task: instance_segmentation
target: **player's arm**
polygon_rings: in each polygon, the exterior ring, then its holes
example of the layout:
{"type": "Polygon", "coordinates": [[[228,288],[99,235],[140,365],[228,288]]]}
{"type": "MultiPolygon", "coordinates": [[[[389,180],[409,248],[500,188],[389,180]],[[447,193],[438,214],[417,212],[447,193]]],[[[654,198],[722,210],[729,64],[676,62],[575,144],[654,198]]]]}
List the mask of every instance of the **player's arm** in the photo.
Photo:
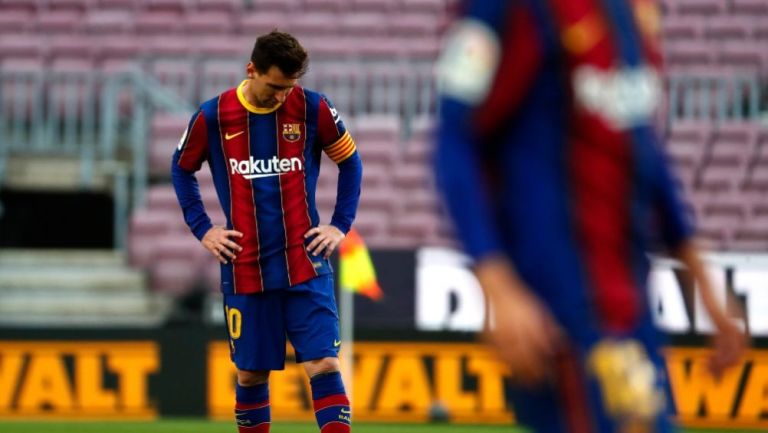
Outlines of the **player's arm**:
{"type": "Polygon", "coordinates": [[[362,170],[362,161],[357,150],[354,140],[345,126],[338,113],[331,103],[325,96],[321,96],[319,104],[318,117],[318,141],[327,156],[336,163],[339,170],[337,186],[337,196],[333,214],[329,225],[321,224],[311,229],[305,234],[305,238],[314,237],[306,248],[315,255],[323,254],[326,258],[329,257],[350,229],[355,218],[361,190],[362,170]]]}
{"type": "MultiPolygon", "coordinates": [[[[670,172],[668,163],[662,152],[658,150],[658,168],[656,176],[656,199],[663,240],[671,254],[683,264],[691,274],[701,295],[704,305],[716,328],[717,332],[713,342],[714,351],[710,363],[711,371],[718,375],[726,368],[735,364],[743,353],[747,344],[746,336],[728,316],[724,306],[716,300],[713,282],[706,270],[701,258],[700,251],[694,240],[694,229],[692,223],[687,219],[682,200],[670,172]]],[[[726,305],[730,305],[733,309],[737,309],[735,300],[731,299],[726,305]]],[[[734,311],[737,315],[742,313],[734,311]]]]}
{"type": "MultiPolygon", "coordinates": [[[[503,252],[501,244],[501,231],[491,203],[491,194],[483,178],[481,164],[481,138],[477,123],[492,125],[516,108],[517,101],[539,67],[540,55],[535,50],[519,51],[516,59],[503,56],[497,31],[485,20],[479,17],[458,23],[454,29],[439,64],[441,87],[441,107],[437,133],[437,145],[435,167],[437,183],[466,251],[475,261],[474,271],[493,313],[493,327],[486,326],[486,337],[500,356],[511,368],[514,380],[525,384],[540,382],[546,377],[549,365],[559,345],[561,333],[551,315],[516,273],[514,266],[503,252]]],[[[510,15],[515,24],[512,31],[518,32],[527,45],[533,44],[530,18],[521,10],[510,15]]],[[[487,17],[499,18],[491,12],[487,17]]],[[[507,40],[519,39],[514,35],[507,40]]]]}
{"type": "Polygon", "coordinates": [[[199,110],[193,116],[176,149],[173,156],[171,169],[172,181],[176,195],[184,216],[185,221],[196,238],[222,263],[226,263],[227,258],[234,260],[234,252],[243,249],[229,238],[234,237],[242,237],[241,233],[213,225],[205,210],[199,189],[199,185],[194,173],[200,169],[203,163],[208,157],[208,148],[207,127],[203,111],[199,110]]]}

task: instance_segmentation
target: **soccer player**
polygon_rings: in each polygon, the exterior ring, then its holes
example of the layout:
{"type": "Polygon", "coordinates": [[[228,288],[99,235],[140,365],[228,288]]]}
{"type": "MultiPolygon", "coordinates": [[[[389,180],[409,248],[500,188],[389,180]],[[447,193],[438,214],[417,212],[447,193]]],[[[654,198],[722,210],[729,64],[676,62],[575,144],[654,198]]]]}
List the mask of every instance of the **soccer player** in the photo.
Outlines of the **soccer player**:
{"type": "Polygon", "coordinates": [[[692,237],[693,233],[652,125],[653,112],[660,95],[658,35],[659,16],[652,0],[478,0],[465,3],[464,15],[451,32],[438,68],[441,84],[441,109],[437,134],[436,178],[467,254],[474,259],[474,270],[495,315],[487,336],[502,359],[511,365],[514,384],[511,396],[519,422],[539,432],[670,432],[660,343],[645,296],[650,264],[645,251],[662,246],[690,269],[717,330],[711,365],[715,375],[738,360],[745,347],[745,338],[714,299],[713,291],[692,237]]]}
{"type": "Polygon", "coordinates": [[[239,432],[266,433],[271,425],[268,383],[269,371],[284,369],[286,334],[295,349],[296,357],[310,378],[314,408],[321,433],[350,432],[350,406],[341,377],[337,355],[341,344],[329,257],[343,239],[355,217],[360,192],[362,164],[354,142],[333,105],[324,95],[299,86],[298,80],[307,70],[308,55],[298,41],[288,33],[273,31],[257,38],[246,70],[247,80],[202,104],[191,120],[174,154],[172,166],[173,183],[187,224],[206,249],[221,262],[221,281],[233,363],[237,366],[235,414],[239,432]],[[315,204],[315,193],[322,151],[339,166],[336,207],[329,224],[320,224],[315,204]],[[203,206],[194,174],[205,160],[209,164],[219,200],[228,220],[226,227],[213,226],[203,206]]]}

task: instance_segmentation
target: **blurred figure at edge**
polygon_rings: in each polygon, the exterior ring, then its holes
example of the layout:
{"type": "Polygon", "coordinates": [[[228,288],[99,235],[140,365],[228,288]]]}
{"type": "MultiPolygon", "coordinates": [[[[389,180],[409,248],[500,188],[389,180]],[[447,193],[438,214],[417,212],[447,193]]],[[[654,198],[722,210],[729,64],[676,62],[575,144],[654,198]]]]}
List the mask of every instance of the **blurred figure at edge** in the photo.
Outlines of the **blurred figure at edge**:
{"type": "Polygon", "coordinates": [[[689,268],[717,330],[710,367],[715,375],[734,364],[745,350],[746,338],[716,301],[693,239],[693,231],[652,125],[655,108],[660,99],[659,14],[652,0],[478,0],[465,3],[461,20],[453,28],[438,67],[441,90],[441,109],[437,134],[436,172],[438,185],[491,308],[494,325],[485,332],[500,357],[511,366],[513,378],[512,398],[518,422],[540,432],[669,432],[669,394],[660,351],[661,340],[654,326],[646,295],[649,260],[645,252],[661,247],[689,268]]]}

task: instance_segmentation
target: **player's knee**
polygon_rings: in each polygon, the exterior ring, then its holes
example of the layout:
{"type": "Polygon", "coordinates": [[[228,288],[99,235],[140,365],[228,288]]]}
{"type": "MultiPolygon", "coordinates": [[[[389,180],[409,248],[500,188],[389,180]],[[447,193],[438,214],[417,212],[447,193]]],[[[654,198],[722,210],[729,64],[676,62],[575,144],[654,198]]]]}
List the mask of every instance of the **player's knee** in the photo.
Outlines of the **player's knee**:
{"type": "Polygon", "coordinates": [[[310,378],[316,375],[338,371],[340,370],[340,366],[338,358],[332,357],[328,357],[315,360],[308,361],[304,363],[305,370],[310,378]]]}
{"type": "Polygon", "coordinates": [[[256,371],[238,370],[237,375],[238,385],[247,387],[257,385],[268,382],[269,371],[256,371]]]}

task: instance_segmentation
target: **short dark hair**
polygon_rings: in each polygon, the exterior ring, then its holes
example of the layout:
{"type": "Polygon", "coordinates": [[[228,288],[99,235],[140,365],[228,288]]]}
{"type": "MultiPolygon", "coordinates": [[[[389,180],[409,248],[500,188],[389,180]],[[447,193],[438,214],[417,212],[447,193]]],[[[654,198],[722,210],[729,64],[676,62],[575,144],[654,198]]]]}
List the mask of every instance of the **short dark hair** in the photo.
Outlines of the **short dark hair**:
{"type": "Polygon", "coordinates": [[[298,78],[304,75],[308,68],[308,54],[295,37],[287,33],[274,29],[270,33],[259,36],[256,41],[251,56],[251,61],[259,73],[264,74],[273,66],[277,66],[285,76],[293,78],[298,78]]]}

